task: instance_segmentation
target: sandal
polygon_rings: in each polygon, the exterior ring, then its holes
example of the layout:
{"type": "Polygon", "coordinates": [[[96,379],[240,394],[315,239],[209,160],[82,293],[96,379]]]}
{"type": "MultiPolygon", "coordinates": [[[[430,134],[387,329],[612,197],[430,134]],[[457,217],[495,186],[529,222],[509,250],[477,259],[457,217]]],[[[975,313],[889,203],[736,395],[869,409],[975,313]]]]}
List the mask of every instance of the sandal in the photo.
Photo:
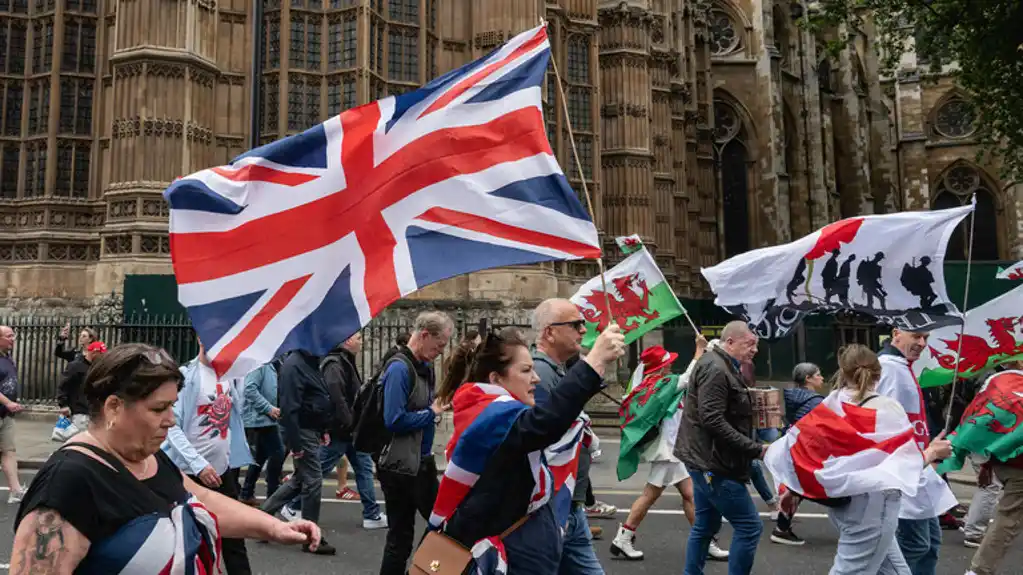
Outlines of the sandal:
{"type": "Polygon", "coordinates": [[[348,487],[344,487],[336,492],[336,498],[347,501],[360,501],[361,499],[359,494],[355,491],[348,487]]]}

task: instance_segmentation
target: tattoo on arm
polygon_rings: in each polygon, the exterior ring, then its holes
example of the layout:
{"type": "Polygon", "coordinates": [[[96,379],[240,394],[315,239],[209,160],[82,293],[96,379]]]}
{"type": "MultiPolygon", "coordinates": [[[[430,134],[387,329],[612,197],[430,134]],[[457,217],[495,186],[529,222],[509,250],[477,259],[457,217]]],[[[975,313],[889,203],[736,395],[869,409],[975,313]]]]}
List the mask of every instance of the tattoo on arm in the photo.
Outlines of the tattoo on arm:
{"type": "Polygon", "coordinates": [[[57,575],[64,572],[63,566],[68,560],[64,531],[65,521],[57,511],[43,509],[31,516],[31,525],[27,525],[26,541],[18,542],[16,537],[11,573],[18,575],[57,575]]]}
{"type": "Polygon", "coordinates": [[[64,549],[63,520],[56,512],[46,511],[38,516],[35,531],[35,548],[34,557],[35,561],[54,560],[59,559],[59,555],[64,549]]]}

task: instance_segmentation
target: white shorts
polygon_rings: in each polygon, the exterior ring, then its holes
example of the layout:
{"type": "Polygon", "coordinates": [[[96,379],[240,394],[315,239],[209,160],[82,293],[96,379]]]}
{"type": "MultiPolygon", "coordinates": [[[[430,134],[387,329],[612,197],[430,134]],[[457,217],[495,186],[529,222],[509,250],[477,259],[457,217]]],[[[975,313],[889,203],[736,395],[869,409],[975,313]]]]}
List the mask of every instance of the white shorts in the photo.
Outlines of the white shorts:
{"type": "Polygon", "coordinates": [[[680,462],[660,461],[651,463],[651,468],[647,483],[656,487],[666,487],[675,485],[689,478],[690,475],[684,464],[680,462]]]}

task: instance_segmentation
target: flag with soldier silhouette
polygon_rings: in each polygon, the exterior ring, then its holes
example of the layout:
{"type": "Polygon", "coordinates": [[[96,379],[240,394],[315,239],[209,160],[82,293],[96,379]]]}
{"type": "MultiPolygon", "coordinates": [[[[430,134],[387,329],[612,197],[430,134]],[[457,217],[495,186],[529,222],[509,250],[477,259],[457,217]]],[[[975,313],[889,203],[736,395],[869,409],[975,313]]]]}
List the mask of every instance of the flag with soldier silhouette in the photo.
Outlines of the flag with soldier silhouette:
{"type": "Polygon", "coordinates": [[[955,228],[973,209],[973,204],[952,209],[854,217],[835,222],[809,235],[787,244],[749,251],[701,271],[716,296],[715,304],[747,320],[761,338],[770,339],[783,337],[809,313],[830,313],[845,310],[871,315],[879,322],[906,329],[929,329],[960,321],[961,315],[946,293],[943,266],[946,247],[955,228]]]}

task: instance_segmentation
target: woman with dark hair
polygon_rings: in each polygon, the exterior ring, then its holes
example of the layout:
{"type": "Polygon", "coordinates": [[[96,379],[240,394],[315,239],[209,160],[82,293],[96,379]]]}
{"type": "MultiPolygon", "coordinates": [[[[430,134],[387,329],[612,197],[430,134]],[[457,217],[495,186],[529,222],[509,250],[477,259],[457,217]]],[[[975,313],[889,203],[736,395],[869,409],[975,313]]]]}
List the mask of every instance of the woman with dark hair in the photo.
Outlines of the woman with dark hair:
{"type": "Polygon", "coordinates": [[[95,329],[89,327],[85,327],[79,332],[77,340],[77,347],[73,349],[67,349],[67,341],[69,338],[71,325],[69,321],[61,330],[54,352],[57,357],[69,362],[82,357],[88,345],[98,340],[98,335],[95,329]]]}
{"type": "Polygon", "coordinates": [[[436,397],[440,399],[444,405],[450,404],[458,388],[463,382],[461,378],[467,374],[468,368],[468,362],[482,340],[477,330],[470,330],[465,333],[458,346],[448,360],[444,368],[444,376],[436,392],[436,397]]]}
{"type": "MultiPolygon", "coordinates": [[[[812,363],[800,363],[794,367],[792,378],[794,386],[783,391],[786,430],[825,400],[824,396],[819,393],[822,389],[824,380],[819,367],[812,363]]],[[[784,492],[781,496],[776,527],[769,538],[772,542],[785,545],[800,546],[806,542],[792,531],[792,520],[803,498],[791,492],[784,492]]]]}
{"type": "Polygon", "coordinates": [[[183,379],[176,363],[161,349],[142,344],[125,344],[108,351],[95,361],[85,380],[85,394],[90,410],[90,428],[52,454],[35,477],[18,510],[11,564],[12,572],[42,572],[63,574],[152,575],[167,572],[217,573],[221,537],[252,538],[290,544],[319,544],[320,530],[309,521],[284,522],[199,485],[185,477],[160,448],[174,420],[172,409],[183,379]]]}
{"type": "MultiPolygon", "coordinates": [[[[550,462],[544,449],[561,440],[575,422],[587,401],[601,389],[603,372],[625,351],[624,337],[614,323],[597,338],[590,352],[570,369],[542,406],[535,403],[534,392],[539,381],[527,343],[514,327],[489,335],[471,356],[466,374],[456,374],[467,383],[458,388],[453,401],[455,431],[446,451],[450,461],[440,486],[429,524],[467,548],[472,548],[481,565],[503,551],[508,575],[556,575],[560,564],[569,497],[562,501],[553,492],[560,482],[554,470],[561,462],[550,462]],[[503,546],[494,543],[503,539],[503,546]]],[[[569,457],[583,447],[564,447],[569,457]]]]}

